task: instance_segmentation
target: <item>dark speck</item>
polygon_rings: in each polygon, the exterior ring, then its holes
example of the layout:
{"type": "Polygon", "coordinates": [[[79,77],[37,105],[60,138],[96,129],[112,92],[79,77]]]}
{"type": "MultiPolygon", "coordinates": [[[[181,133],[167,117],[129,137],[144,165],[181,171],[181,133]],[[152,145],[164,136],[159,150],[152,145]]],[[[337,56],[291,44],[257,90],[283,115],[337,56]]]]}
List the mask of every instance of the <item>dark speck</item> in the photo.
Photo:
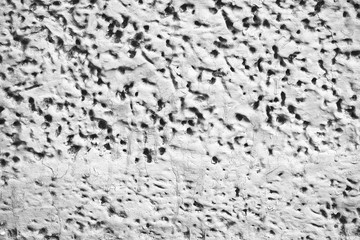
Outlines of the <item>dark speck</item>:
{"type": "Polygon", "coordinates": [[[215,156],[213,156],[212,159],[211,163],[212,162],[214,164],[216,164],[220,162],[218,158],[215,156]]]}
{"type": "Polygon", "coordinates": [[[11,159],[16,163],[20,161],[20,158],[16,156],[15,156],[11,159]]]}
{"type": "Polygon", "coordinates": [[[110,150],[111,148],[110,144],[108,143],[107,143],[104,145],[105,149],[110,150]]]}
{"type": "Polygon", "coordinates": [[[346,217],[345,216],[341,216],[339,219],[339,220],[342,224],[346,224],[347,222],[346,217]]]}
{"type": "Polygon", "coordinates": [[[186,132],[188,133],[186,134],[193,135],[193,130],[191,128],[187,128],[186,132]]]}
{"type": "Polygon", "coordinates": [[[149,148],[144,148],[143,153],[146,157],[147,158],[147,162],[150,163],[152,162],[151,150],[147,149],[149,148]]]}
{"type": "Polygon", "coordinates": [[[48,114],[44,116],[45,120],[49,122],[52,122],[52,116],[48,114]]]}
{"type": "Polygon", "coordinates": [[[4,159],[1,159],[0,162],[1,166],[4,167],[9,163],[4,159]]]}
{"type": "Polygon", "coordinates": [[[252,46],[249,48],[249,49],[251,53],[255,53],[256,52],[256,48],[252,46]]]}
{"type": "Polygon", "coordinates": [[[237,186],[235,189],[236,197],[239,197],[240,190],[237,186]]]}
{"type": "Polygon", "coordinates": [[[240,121],[244,120],[246,122],[250,122],[250,121],[246,116],[239,113],[235,113],[237,114],[235,116],[238,121],[240,121]]]}
{"type": "Polygon", "coordinates": [[[288,107],[288,111],[293,114],[295,113],[295,109],[296,109],[294,106],[290,105],[288,107]]]}
{"type": "Polygon", "coordinates": [[[288,121],[288,117],[286,115],[282,114],[278,115],[277,119],[276,119],[279,123],[283,124],[288,121]]]}
{"type": "Polygon", "coordinates": [[[105,120],[101,119],[100,121],[99,119],[98,126],[100,129],[106,129],[107,127],[107,122],[105,120]]]}
{"type": "Polygon", "coordinates": [[[167,150],[163,147],[160,147],[159,150],[160,155],[163,155],[166,151],[167,150]]]}

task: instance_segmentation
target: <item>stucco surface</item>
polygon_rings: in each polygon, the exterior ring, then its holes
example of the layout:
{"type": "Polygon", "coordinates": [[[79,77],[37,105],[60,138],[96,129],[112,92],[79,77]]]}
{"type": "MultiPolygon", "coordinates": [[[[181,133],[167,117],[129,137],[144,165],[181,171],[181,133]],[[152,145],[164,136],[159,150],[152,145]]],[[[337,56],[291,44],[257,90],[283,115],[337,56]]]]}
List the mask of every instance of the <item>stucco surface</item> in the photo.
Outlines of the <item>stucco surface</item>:
{"type": "Polygon", "coordinates": [[[93,0],[51,1],[47,0],[0,0],[0,239],[191,239],[250,239],[360,239],[360,160],[359,149],[360,3],[356,1],[283,1],[231,1],[93,0]]]}

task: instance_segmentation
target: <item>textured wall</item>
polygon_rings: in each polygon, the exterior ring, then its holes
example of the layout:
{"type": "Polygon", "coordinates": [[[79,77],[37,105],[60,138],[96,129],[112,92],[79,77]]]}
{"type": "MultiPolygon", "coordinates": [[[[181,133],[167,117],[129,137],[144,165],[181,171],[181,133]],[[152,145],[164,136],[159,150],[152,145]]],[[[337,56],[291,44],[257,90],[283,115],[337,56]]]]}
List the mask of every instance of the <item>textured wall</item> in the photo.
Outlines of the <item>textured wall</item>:
{"type": "Polygon", "coordinates": [[[205,0],[190,1],[134,0],[0,0],[0,239],[191,239],[244,239],[248,240],[267,239],[360,239],[360,185],[359,134],[360,18],[359,2],[352,0],[279,0],[275,1],[205,0]]]}

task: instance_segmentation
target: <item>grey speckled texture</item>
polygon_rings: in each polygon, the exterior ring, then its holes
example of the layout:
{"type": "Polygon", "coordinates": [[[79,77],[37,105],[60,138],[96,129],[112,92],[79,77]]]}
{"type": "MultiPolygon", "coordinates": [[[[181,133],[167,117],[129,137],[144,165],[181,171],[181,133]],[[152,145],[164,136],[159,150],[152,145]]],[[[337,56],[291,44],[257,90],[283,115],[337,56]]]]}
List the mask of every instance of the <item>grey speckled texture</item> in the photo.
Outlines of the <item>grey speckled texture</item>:
{"type": "Polygon", "coordinates": [[[134,0],[75,0],[69,1],[31,0],[0,0],[0,239],[131,239],[137,240],[164,239],[249,240],[276,239],[353,240],[360,239],[360,172],[359,137],[360,15],[359,2],[352,0],[241,1],[209,0],[188,1],[134,0]]]}

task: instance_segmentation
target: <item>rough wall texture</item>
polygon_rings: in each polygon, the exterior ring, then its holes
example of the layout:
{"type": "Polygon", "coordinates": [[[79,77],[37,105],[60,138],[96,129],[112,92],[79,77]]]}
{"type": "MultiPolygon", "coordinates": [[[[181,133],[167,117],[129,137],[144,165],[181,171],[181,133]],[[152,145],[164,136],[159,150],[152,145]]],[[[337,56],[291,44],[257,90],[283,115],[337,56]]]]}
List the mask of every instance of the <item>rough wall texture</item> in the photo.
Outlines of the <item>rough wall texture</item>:
{"type": "Polygon", "coordinates": [[[189,1],[133,0],[79,0],[65,1],[35,0],[0,0],[0,170],[0,239],[307,239],[360,239],[360,194],[359,128],[360,24],[359,2],[351,0],[242,1],[208,0],[189,1]]]}

